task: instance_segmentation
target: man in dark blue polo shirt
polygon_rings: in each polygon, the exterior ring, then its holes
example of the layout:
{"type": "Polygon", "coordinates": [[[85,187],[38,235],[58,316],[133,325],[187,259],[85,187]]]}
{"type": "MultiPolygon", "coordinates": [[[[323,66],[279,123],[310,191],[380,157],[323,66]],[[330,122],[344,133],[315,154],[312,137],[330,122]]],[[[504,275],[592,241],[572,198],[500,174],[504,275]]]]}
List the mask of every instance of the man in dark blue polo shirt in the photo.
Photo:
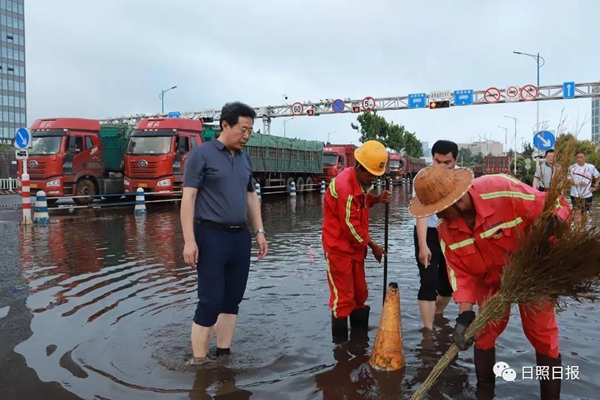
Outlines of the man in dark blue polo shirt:
{"type": "Polygon", "coordinates": [[[183,254],[186,264],[196,267],[198,276],[198,303],[193,320],[191,337],[193,353],[191,364],[199,364],[206,360],[214,326],[217,337],[217,356],[229,354],[237,319],[238,310],[245,291],[249,272],[251,252],[251,234],[247,227],[247,214],[249,214],[259,250],[258,259],[264,258],[268,248],[262,223],[260,203],[252,181],[252,161],[243,148],[251,136],[256,115],[254,110],[246,104],[235,102],[223,106],[220,119],[221,133],[218,138],[193,149],[186,160],[181,208],[181,221],[185,243],[183,254]]]}

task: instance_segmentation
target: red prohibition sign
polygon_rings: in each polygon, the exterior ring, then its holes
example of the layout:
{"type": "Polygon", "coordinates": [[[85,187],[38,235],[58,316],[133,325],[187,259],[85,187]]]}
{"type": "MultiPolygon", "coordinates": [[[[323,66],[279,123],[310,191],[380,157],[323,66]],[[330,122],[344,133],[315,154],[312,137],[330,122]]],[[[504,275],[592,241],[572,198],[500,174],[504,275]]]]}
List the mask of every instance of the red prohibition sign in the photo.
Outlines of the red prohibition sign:
{"type": "Polygon", "coordinates": [[[302,114],[304,110],[303,104],[299,102],[295,102],[291,107],[291,111],[293,115],[297,116],[302,114]]]}
{"type": "Polygon", "coordinates": [[[531,101],[537,98],[539,93],[539,89],[534,85],[530,84],[526,84],[521,90],[521,98],[526,101],[531,101]]]}
{"type": "Polygon", "coordinates": [[[505,92],[507,97],[512,100],[514,100],[518,98],[519,93],[519,89],[515,86],[511,86],[507,88],[505,92]]]}
{"type": "Polygon", "coordinates": [[[500,91],[498,88],[494,87],[489,87],[484,93],[484,100],[488,103],[497,103],[500,99],[501,98],[500,91]]]}
{"type": "Polygon", "coordinates": [[[367,111],[371,111],[375,108],[376,104],[376,102],[374,98],[370,96],[366,96],[362,101],[362,104],[363,110],[367,111]]]}

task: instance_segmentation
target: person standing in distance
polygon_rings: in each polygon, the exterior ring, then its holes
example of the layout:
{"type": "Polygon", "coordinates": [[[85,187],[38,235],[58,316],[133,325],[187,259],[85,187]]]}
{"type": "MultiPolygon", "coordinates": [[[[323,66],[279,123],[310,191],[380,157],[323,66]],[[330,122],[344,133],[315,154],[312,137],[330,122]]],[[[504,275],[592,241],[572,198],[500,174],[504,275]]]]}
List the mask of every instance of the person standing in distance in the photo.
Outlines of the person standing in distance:
{"type": "Polygon", "coordinates": [[[554,160],[554,150],[550,149],[545,152],[545,162],[537,166],[534,176],[532,187],[540,191],[547,191],[550,187],[553,175],[555,171],[554,160]]]}
{"type": "Polygon", "coordinates": [[[252,108],[240,102],[234,102],[223,105],[220,120],[221,133],[217,139],[193,148],[186,160],[181,208],[181,221],[185,245],[183,253],[185,264],[196,267],[198,278],[198,303],[193,320],[191,336],[193,357],[189,364],[196,365],[205,362],[214,327],[217,338],[217,356],[229,354],[237,320],[237,315],[246,287],[250,265],[252,237],[247,227],[247,214],[249,214],[259,251],[258,259],[266,257],[268,248],[261,216],[260,202],[253,185],[251,159],[243,149],[253,132],[253,125],[256,114],[252,108]]]}
{"type": "MultiPolygon", "coordinates": [[[[436,315],[442,315],[444,310],[450,301],[453,291],[449,281],[445,259],[440,245],[438,233],[436,228],[438,221],[438,217],[434,214],[425,218],[417,218],[413,220],[415,226],[413,234],[415,252],[420,278],[420,287],[418,295],[419,308],[424,327],[428,330],[433,330],[433,323],[436,315]]],[[[448,169],[455,169],[458,153],[458,147],[455,142],[444,140],[439,140],[432,147],[433,164],[442,166],[448,169]]],[[[415,197],[415,191],[413,186],[413,197],[415,197]]]]}

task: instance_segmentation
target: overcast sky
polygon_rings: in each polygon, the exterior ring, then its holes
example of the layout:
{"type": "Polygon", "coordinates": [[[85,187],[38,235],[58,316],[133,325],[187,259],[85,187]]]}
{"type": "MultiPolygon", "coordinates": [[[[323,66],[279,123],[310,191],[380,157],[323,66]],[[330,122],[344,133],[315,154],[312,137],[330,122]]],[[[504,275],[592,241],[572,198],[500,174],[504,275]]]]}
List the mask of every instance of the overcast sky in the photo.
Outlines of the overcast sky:
{"type": "MultiPolygon", "coordinates": [[[[241,100],[253,106],[280,105],[285,92],[290,102],[336,98],[388,97],[441,90],[481,89],[536,83],[536,60],[511,53],[517,51],[542,54],[547,64],[541,68],[540,85],[600,81],[600,0],[504,0],[407,2],[395,0],[303,0],[299,2],[278,0],[241,1],[169,0],[25,0],[25,12],[29,125],[36,118],[64,116],[101,118],[138,113],[160,113],[159,92],[176,84],[178,88],[166,94],[165,111],[219,109],[226,101],[241,100]]],[[[536,121],[536,103],[488,105],[436,110],[409,110],[381,112],[387,120],[400,123],[430,145],[437,139],[452,139],[460,143],[484,135],[505,143],[505,132],[496,126],[509,127],[508,147],[514,144],[514,121],[503,117],[507,115],[518,118],[517,143],[531,140],[536,121]]],[[[349,127],[356,114],[297,117],[287,123],[287,136],[326,141],[330,131],[332,142],[357,142],[358,134],[349,127]]],[[[540,102],[540,119],[555,129],[563,107],[570,126],[586,121],[581,138],[591,138],[591,99],[540,102]]],[[[282,119],[273,119],[272,134],[283,135],[282,119]]],[[[263,128],[259,119],[254,128],[263,128]]]]}

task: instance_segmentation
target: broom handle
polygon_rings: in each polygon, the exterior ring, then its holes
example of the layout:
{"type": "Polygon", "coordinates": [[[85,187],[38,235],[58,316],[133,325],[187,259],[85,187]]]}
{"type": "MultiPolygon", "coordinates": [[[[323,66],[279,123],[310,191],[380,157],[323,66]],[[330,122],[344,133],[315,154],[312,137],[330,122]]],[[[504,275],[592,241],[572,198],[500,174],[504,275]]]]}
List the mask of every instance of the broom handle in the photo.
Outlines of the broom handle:
{"type": "MultiPolygon", "coordinates": [[[[385,250],[384,261],[383,294],[383,304],[385,304],[385,300],[387,288],[387,280],[388,262],[388,258],[387,254],[388,250],[388,246],[389,216],[389,202],[385,202],[385,214],[384,237],[384,252],[385,250]]],[[[391,190],[391,182],[389,186],[391,190]]]]}

